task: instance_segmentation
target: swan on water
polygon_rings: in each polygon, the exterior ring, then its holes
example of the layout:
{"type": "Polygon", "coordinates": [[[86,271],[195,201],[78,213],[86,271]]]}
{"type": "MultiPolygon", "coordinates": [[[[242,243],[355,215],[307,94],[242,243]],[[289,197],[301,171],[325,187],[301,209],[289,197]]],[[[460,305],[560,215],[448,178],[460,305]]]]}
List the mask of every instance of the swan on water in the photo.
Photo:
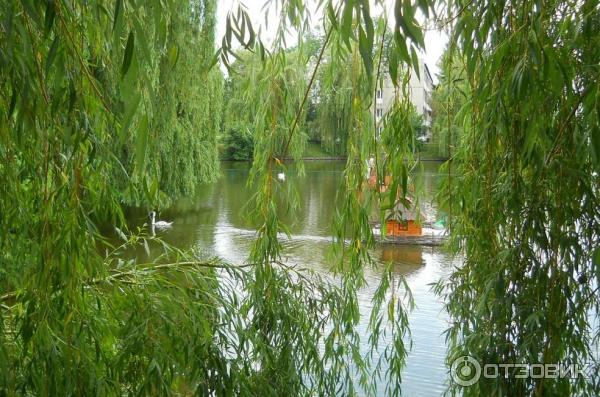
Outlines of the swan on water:
{"type": "Polygon", "coordinates": [[[169,222],[163,221],[162,220],[156,221],[156,212],[152,210],[149,214],[152,226],[160,228],[167,228],[172,226],[173,222],[169,222]]]}
{"type": "Polygon", "coordinates": [[[277,174],[277,178],[281,181],[285,181],[285,174],[282,172],[281,172],[277,174]]]}

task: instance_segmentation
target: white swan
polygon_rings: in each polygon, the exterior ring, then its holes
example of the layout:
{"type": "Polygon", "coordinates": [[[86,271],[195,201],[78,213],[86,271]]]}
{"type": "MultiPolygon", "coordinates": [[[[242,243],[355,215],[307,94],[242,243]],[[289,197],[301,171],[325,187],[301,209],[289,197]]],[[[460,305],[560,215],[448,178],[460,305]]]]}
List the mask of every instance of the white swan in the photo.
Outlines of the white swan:
{"type": "Polygon", "coordinates": [[[281,181],[285,181],[285,174],[282,172],[281,172],[277,174],[277,178],[281,181]]]}
{"type": "Polygon", "coordinates": [[[151,222],[151,225],[158,228],[168,228],[172,226],[173,222],[169,222],[163,221],[162,220],[156,221],[156,212],[152,210],[149,214],[151,222]]]}

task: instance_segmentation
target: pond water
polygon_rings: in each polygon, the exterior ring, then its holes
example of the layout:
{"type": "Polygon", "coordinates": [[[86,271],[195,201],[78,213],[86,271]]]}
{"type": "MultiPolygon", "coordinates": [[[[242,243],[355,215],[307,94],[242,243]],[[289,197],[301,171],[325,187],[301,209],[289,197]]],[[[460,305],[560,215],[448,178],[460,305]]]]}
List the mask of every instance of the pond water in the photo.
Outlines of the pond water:
{"type": "MultiPolygon", "coordinates": [[[[449,256],[439,247],[387,245],[377,247],[372,256],[381,263],[380,267],[366,270],[367,287],[360,291],[359,301],[365,322],[359,328],[366,330],[372,295],[380,280],[383,263],[393,261],[396,274],[405,276],[414,298],[416,307],[409,316],[412,344],[403,376],[402,394],[409,396],[439,396],[445,391],[448,372],[444,362],[446,350],[443,332],[448,326],[442,303],[431,290],[431,284],[448,274],[452,265],[449,256]]],[[[192,248],[208,255],[214,255],[232,263],[241,263],[246,260],[254,235],[251,225],[244,215],[246,204],[251,195],[246,185],[250,164],[239,162],[222,162],[219,181],[208,186],[198,197],[179,201],[167,210],[161,212],[160,219],[174,221],[173,229],[157,232],[164,240],[181,248],[192,248]]],[[[336,192],[341,181],[344,162],[305,162],[305,177],[299,177],[292,168],[288,170],[285,183],[294,184],[299,193],[299,208],[294,219],[290,219],[292,239],[283,238],[283,255],[286,262],[312,268],[326,274],[330,266],[326,258],[326,251],[331,241],[336,192]]],[[[427,220],[434,221],[436,217],[436,209],[433,199],[440,176],[438,163],[422,163],[415,176],[422,184],[423,197],[421,207],[427,220]]],[[[141,225],[145,220],[143,213],[131,213],[132,221],[141,225]]]]}

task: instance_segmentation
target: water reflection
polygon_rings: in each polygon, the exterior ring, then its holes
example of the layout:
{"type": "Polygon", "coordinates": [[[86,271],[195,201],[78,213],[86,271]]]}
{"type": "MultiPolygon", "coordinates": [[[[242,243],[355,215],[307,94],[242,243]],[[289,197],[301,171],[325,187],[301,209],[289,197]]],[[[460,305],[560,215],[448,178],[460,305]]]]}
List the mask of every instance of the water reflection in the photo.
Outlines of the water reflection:
{"type": "MultiPolygon", "coordinates": [[[[450,260],[440,248],[399,245],[383,245],[376,248],[371,254],[379,265],[365,270],[367,286],[358,293],[361,311],[366,314],[358,328],[366,332],[369,311],[374,290],[379,284],[384,263],[392,262],[394,274],[405,276],[417,306],[410,316],[413,346],[403,377],[403,394],[411,396],[437,396],[444,392],[447,372],[444,363],[446,349],[442,332],[448,327],[441,303],[431,291],[431,284],[447,274],[450,260]]],[[[161,218],[174,221],[173,229],[164,231],[156,231],[164,240],[181,248],[191,248],[205,255],[215,255],[233,263],[241,263],[246,261],[255,233],[245,207],[252,193],[246,186],[249,168],[247,163],[224,162],[222,166],[222,175],[217,183],[207,186],[198,197],[179,201],[170,209],[162,212],[161,218]]],[[[326,274],[331,266],[328,256],[332,239],[332,226],[336,203],[335,197],[342,177],[343,162],[306,162],[306,177],[300,178],[293,166],[287,170],[285,183],[297,190],[299,207],[295,216],[284,214],[285,221],[290,225],[291,236],[279,236],[283,246],[283,259],[288,263],[310,268],[326,274]]],[[[427,220],[434,220],[436,208],[432,201],[439,177],[437,163],[425,163],[416,176],[423,188],[422,209],[427,220]]],[[[144,211],[130,213],[130,219],[141,225],[147,219],[144,211]]]]}

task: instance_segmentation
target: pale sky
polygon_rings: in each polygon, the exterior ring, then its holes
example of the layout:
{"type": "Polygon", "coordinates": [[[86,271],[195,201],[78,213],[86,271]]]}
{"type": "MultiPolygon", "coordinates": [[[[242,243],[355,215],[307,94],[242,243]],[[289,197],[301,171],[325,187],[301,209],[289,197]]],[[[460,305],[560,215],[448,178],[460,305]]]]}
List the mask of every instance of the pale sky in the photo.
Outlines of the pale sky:
{"type": "MultiPolygon", "coordinates": [[[[262,31],[261,36],[266,44],[272,40],[277,28],[278,20],[271,6],[269,21],[268,26],[265,26],[265,21],[263,7],[267,1],[265,0],[219,0],[217,8],[217,30],[216,35],[217,45],[220,45],[223,36],[225,31],[225,22],[228,11],[233,9],[237,9],[237,4],[241,3],[246,6],[249,15],[255,28],[260,26],[262,31]]],[[[432,75],[434,83],[438,83],[437,74],[439,70],[437,64],[442,54],[448,39],[445,33],[431,30],[425,32],[425,38],[426,52],[421,54],[432,75]]],[[[314,0],[309,0],[309,9],[311,12],[315,30],[321,26],[321,22],[317,17],[323,12],[316,12],[316,8],[314,0]]],[[[393,9],[394,0],[385,0],[386,8],[393,9]]],[[[285,38],[289,44],[295,44],[295,38],[291,36],[285,38]]],[[[376,7],[373,7],[373,14],[376,14],[376,7]]]]}

